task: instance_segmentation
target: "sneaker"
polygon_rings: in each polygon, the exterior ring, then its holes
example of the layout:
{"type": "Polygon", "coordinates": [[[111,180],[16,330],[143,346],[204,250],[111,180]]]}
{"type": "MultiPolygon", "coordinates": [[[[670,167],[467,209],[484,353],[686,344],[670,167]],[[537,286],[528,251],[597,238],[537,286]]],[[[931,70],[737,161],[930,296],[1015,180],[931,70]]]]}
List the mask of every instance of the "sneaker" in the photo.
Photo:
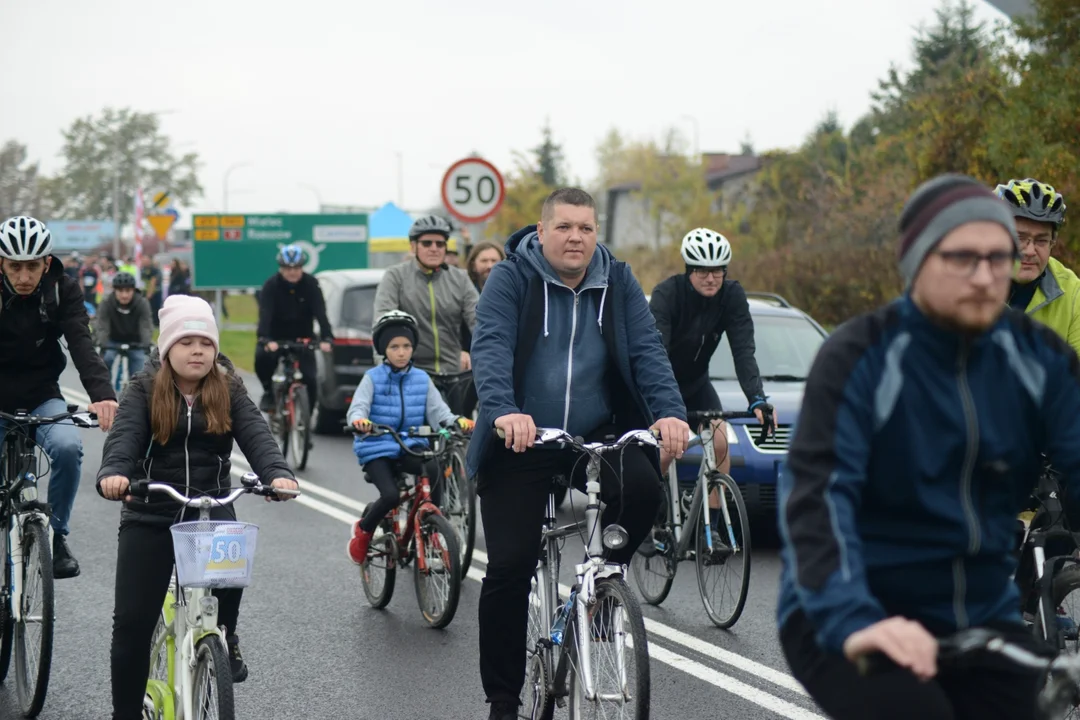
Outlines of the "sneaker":
{"type": "Polygon", "coordinates": [[[66,536],[56,532],[53,537],[53,574],[55,579],[65,579],[77,577],[80,573],[80,567],[78,562],[71,552],[66,541],[66,536]]]}
{"type": "Polygon", "coordinates": [[[354,524],[353,533],[347,545],[347,555],[352,562],[357,565],[362,565],[366,560],[372,534],[361,529],[359,522],[354,524]]]}
{"type": "Polygon", "coordinates": [[[271,391],[264,391],[264,392],[259,403],[259,410],[265,413],[271,413],[274,409],[274,398],[271,391]]]}
{"type": "Polygon", "coordinates": [[[509,702],[492,702],[490,708],[489,716],[488,720],[517,720],[518,716],[518,704],[509,702]]]}
{"type": "Polygon", "coordinates": [[[234,683],[240,683],[247,679],[248,675],[248,669],[243,659],[239,646],[239,640],[237,635],[228,635],[226,636],[232,676],[234,683]]]}

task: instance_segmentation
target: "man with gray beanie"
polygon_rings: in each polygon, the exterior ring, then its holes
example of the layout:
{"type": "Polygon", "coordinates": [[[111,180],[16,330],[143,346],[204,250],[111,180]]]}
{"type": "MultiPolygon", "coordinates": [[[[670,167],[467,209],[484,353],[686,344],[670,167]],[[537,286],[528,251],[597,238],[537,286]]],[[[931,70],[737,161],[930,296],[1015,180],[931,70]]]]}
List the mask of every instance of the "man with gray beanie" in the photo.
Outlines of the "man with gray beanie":
{"type": "Polygon", "coordinates": [[[1040,473],[1042,452],[1062,474],[1073,503],[1080,499],[1080,421],[1080,361],[1059,335],[1006,305],[1020,246],[1011,210],[985,186],[966,176],[945,175],[926,182],[914,192],[900,216],[899,266],[906,286],[902,297],[883,308],[847,321],[822,345],[809,375],[799,421],[780,481],[779,521],[784,541],[778,618],[782,645],[793,673],[824,711],[836,719],[1034,718],[1038,678],[1004,662],[961,669],[937,666],[937,639],[970,627],[990,628],[1029,648],[1036,642],[1021,621],[1017,586],[1013,583],[1016,517],[1040,473]],[[861,675],[854,661],[874,655],[878,671],[861,675]]]}

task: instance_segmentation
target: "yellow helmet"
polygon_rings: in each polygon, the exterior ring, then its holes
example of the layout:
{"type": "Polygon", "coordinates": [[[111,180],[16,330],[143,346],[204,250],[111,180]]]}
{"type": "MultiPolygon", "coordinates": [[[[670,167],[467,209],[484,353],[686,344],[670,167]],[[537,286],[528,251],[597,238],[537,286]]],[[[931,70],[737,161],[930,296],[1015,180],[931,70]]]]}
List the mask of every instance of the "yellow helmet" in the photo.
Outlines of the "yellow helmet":
{"type": "Polygon", "coordinates": [[[1012,179],[1005,185],[999,184],[994,192],[1011,205],[1015,216],[1053,225],[1055,230],[1059,229],[1064,219],[1066,208],[1064,197],[1051,186],[1032,178],[1021,180],[1012,179]]]}
{"type": "Polygon", "coordinates": [[[451,253],[458,253],[458,239],[455,237],[448,238],[446,250],[451,253]]]}

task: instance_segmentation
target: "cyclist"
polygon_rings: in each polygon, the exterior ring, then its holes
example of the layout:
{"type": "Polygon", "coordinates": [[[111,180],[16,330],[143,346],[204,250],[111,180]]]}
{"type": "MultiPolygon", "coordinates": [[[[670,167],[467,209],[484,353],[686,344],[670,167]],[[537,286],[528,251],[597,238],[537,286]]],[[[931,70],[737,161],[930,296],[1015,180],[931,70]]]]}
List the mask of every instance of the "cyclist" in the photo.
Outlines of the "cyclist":
{"type": "MultiPolygon", "coordinates": [[[[585,465],[575,453],[549,448],[525,452],[534,442],[536,427],[557,427],[595,442],[609,435],[650,426],[659,430],[666,450],[678,458],[686,448],[690,433],[671,368],[643,293],[627,264],[617,261],[605,247],[597,245],[596,205],[589,194],[577,188],[560,188],[545,199],[539,224],[518,230],[506,243],[507,260],[494,267],[480,297],[473,347],[480,410],[476,430],[467,454],[467,474],[477,479],[489,561],[479,603],[480,669],[492,719],[516,718],[519,693],[524,682],[527,604],[531,577],[536,565],[543,516],[554,475],[565,474],[579,487],[583,486],[585,465]],[[492,424],[505,432],[505,443],[493,436],[492,424]]],[[[629,533],[628,546],[609,555],[614,562],[626,564],[649,531],[661,498],[657,455],[633,444],[618,457],[607,455],[601,474],[605,525],[617,520],[629,533]]]]}
{"type": "Polygon", "coordinates": [[[1080,365],[1076,355],[1058,335],[1005,305],[1020,246],[1012,213],[989,189],[967,176],[945,174],[918,187],[900,214],[899,265],[906,293],[890,305],[846,322],[831,335],[816,355],[807,383],[798,426],[781,476],[779,517],[784,545],[778,616],[781,644],[793,674],[832,718],[1033,718],[1038,678],[1009,667],[981,667],[937,673],[936,638],[966,627],[991,627],[1030,647],[1036,642],[1020,620],[1018,589],[1010,578],[1015,566],[1015,518],[1040,471],[1040,452],[1046,450],[1072,490],[1080,475],[1080,365]],[[861,676],[850,661],[870,653],[883,653],[893,664],[880,674],[861,676]]]}
{"type": "MultiPolygon", "coordinates": [[[[369,431],[373,423],[391,426],[402,433],[408,428],[424,425],[445,426],[455,422],[464,430],[472,431],[472,420],[454,415],[426,373],[412,366],[412,355],[418,339],[417,323],[413,317],[401,311],[391,311],[378,319],[372,330],[374,350],[385,359],[383,364],[365,374],[358,386],[347,414],[347,420],[356,430],[369,431]]],[[[357,566],[365,560],[372,534],[387,513],[399,504],[399,491],[396,480],[398,473],[425,474],[432,480],[432,501],[440,505],[441,485],[436,481],[441,475],[436,462],[429,462],[425,468],[419,459],[404,453],[395,439],[389,436],[354,439],[354,451],[363,467],[366,480],[376,486],[381,496],[371,505],[363,519],[355,524],[347,548],[347,555],[357,566]]],[[[427,447],[427,439],[411,438],[404,441],[411,448],[427,447]]]]}
{"type": "Polygon", "coordinates": [[[443,373],[457,373],[471,368],[470,354],[463,349],[461,333],[463,323],[470,330],[474,329],[477,293],[465,272],[446,265],[447,248],[452,228],[441,216],[431,215],[417,219],[408,232],[412,256],[404,262],[387,269],[378,287],[374,303],[374,316],[379,317],[391,310],[402,310],[417,319],[419,332],[418,344],[414,354],[414,365],[430,372],[443,373]]]}
{"type": "Polygon", "coordinates": [[[1021,263],[1011,288],[1008,304],[1052,328],[1080,354],[1080,278],[1057,259],[1050,257],[1066,212],[1065,198],[1051,186],[1029,177],[1024,180],[1013,179],[996,187],[996,194],[1010,204],[1014,215],[1022,250],[1021,263]]]}
{"type": "MultiPolygon", "coordinates": [[[[667,351],[682,398],[688,411],[722,410],[721,402],[709,378],[709,363],[723,335],[727,333],[737,376],[748,403],[760,423],[774,410],[767,402],[755,355],[754,326],[745,292],[740,283],[727,278],[727,269],[732,257],[731,245],[724,236],[706,228],[699,228],[686,233],[681,244],[681,255],[687,270],[665,280],[656,286],[650,300],[650,307],[667,351]]],[[[720,471],[727,474],[731,464],[725,431],[713,433],[713,443],[720,471]]],[[[672,457],[662,452],[661,467],[665,473],[672,457]]]]}
{"type": "MultiPolygon", "coordinates": [[[[103,300],[95,315],[97,343],[104,348],[103,356],[106,366],[112,368],[118,353],[118,346],[122,344],[149,346],[152,340],[151,306],[149,302],[136,288],[136,278],[131,274],[120,272],[112,279],[113,292],[103,300]]],[[[129,376],[133,376],[141,370],[145,361],[145,351],[141,348],[130,348],[128,352],[129,376]]]]}
{"type": "MultiPolygon", "coordinates": [[[[273,411],[272,377],[279,357],[278,341],[291,342],[301,338],[314,337],[313,321],[318,320],[321,340],[319,347],[322,352],[328,353],[332,351],[333,330],[327,317],[325,302],[318,280],[304,271],[305,253],[298,245],[287,245],[281,248],[277,256],[279,270],[265,282],[259,295],[259,319],[257,331],[258,340],[254,362],[256,373],[264,390],[259,407],[264,413],[273,411]]],[[[298,357],[312,408],[318,400],[315,356],[309,353],[300,353],[298,357]]]]}
{"type": "MultiPolygon", "coordinates": [[[[132,380],[116,419],[115,431],[107,436],[97,480],[98,491],[108,500],[124,500],[119,536],[111,659],[113,706],[113,720],[139,720],[149,669],[151,640],[172,572],[174,555],[170,527],[176,521],[197,519],[198,510],[186,509],[180,518],[171,500],[137,501],[126,495],[131,478],[146,478],[183,488],[189,497],[204,493],[214,495],[231,486],[230,456],[234,439],[256,473],[276,488],[297,489],[297,484],[274,439],[228,359],[219,353],[219,334],[211,307],[203,299],[182,295],[168,297],[160,313],[161,329],[157,349],[149,360],[148,369],[132,380]]],[[[244,681],[249,673],[240,652],[236,628],[242,589],[218,589],[219,619],[225,627],[234,683],[244,681]]],[[[236,520],[235,510],[231,506],[211,508],[213,519],[236,520]]]]}
{"type": "MultiPolygon", "coordinates": [[[[61,341],[63,337],[90,400],[89,410],[97,414],[102,431],[110,429],[117,407],[116,396],[109,379],[109,371],[94,348],[80,283],[64,273],[61,260],[52,254],[52,237],[46,226],[35,218],[20,216],[7,219],[0,228],[0,270],[4,276],[0,293],[0,411],[26,410],[38,416],[65,413],[67,405],[58,382],[67,363],[61,341]]],[[[42,445],[51,463],[48,497],[52,512],[54,578],[73,578],[81,571],[68,546],[69,522],[81,476],[82,446],[78,431],[71,424],[57,424],[37,429],[36,440],[42,445]]]]}

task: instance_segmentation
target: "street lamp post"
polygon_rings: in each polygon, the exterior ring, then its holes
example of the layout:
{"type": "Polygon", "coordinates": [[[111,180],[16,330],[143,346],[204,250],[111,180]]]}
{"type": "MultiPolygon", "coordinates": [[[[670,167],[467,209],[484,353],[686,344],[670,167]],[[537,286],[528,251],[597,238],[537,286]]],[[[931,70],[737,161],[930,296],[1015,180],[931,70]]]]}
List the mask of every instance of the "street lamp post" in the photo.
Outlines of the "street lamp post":
{"type": "Polygon", "coordinates": [[[318,203],[318,212],[321,213],[322,212],[323,202],[319,190],[313,185],[303,182],[299,182],[298,186],[312,191],[316,198],[318,203]]]}
{"type": "Polygon", "coordinates": [[[694,151],[696,156],[700,156],[699,133],[699,124],[696,117],[689,115],[683,115],[681,119],[688,120],[692,122],[694,129],[694,151]]]}
{"type": "Polygon", "coordinates": [[[403,155],[401,151],[396,152],[397,162],[398,198],[398,204],[399,208],[403,208],[404,204],[403,195],[403,155]]]}
{"type": "Polygon", "coordinates": [[[243,167],[250,166],[253,164],[245,161],[232,164],[225,172],[223,179],[223,212],[228,212],[229,176],[234,170],[243,167]]]}

